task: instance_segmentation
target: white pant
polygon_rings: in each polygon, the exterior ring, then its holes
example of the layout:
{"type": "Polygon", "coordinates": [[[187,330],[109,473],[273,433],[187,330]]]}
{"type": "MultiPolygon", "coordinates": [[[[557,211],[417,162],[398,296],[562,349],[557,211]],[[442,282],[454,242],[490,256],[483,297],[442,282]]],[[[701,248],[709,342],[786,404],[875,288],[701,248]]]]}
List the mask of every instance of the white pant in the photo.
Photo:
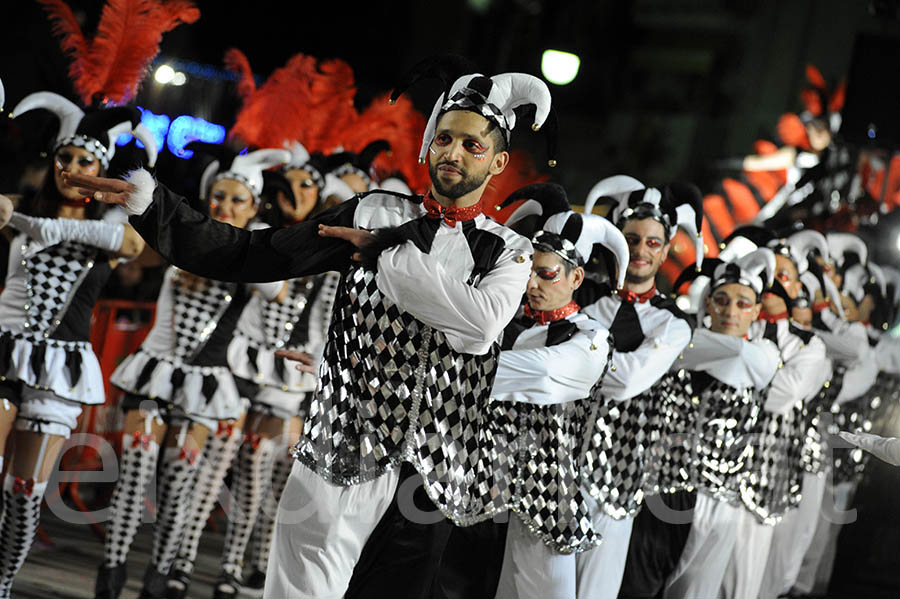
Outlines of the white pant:
{"type": "Polygon", "coordinates": [[[763,578],[774,531],[774,526],[761,523],[752,513],[745,509],[740,509],[737,527],[737,539],[728,564],[719,597],[726,599],[757,599],[763,578]]]}
{"type": "Polygon", "coordinates": [[[736,543],[740,514],[744,509],[713,498],[702,491],[698,491],[691,529],[680,559],[666,583],[663,599],[715,599],[719,594],[728,564],[736,543]]]}
{"type": "Polygon", "coordinates": [[[387,473],[372,481],[352,486],[343,486],[330,484],[299,462],[295,462],[278,506],[274,538],[267,571],[264,595],[265,599],[342,599],[365,543],[391,503],[399,481],[399,468],[387,473]]]}
{"type": "Polygon", "coordinates": [[[539,538],[528,530],[519,517],[513,514],[510,518],[505,545],[503,563],[496,598],[501,599],[576,599],[576,554],[560,554],[547,545],[539,538]]]}
{"type": "Polygon", "coordinates": [[[760,599],[776,599],[783,594],[788,593],[796,581],[804,557],[812,542],[818,521],[825,487],[826,477],[804,472],[802,487],[802,498],[796,509],[788,509],[782,520],[775,528],[763,582],[759,595],[760,599]]]}
{"type": "Polygon", "coordinates": [[[577,574],[577,599],[616,599],[622,582],[634,518],[630,517],[619,520],[614,519],[597,508],[592,518],[594,530],[603,537],[601,544],[590,551],[580,553],[576,556],[577,574]]]}
{"type": "Polygon", "coordinates": [[[795,584],[794,590],[802,594],[817,593],[824,593],[827,589],[831,576],[836,551],[837,539],[843,524],[833,523],[830,518],[826,517],[829,510],[824,504],[828,501],[833,501],[833,509],[838,512],[845,511],[850,507],[858,483],[852,482],[843,482],[832,488],[831,480],[827,479],[826,489],[823,498],[823,506],[820,511],[814,537],[806,554],[803,559],[802,565],[795,584]]]}

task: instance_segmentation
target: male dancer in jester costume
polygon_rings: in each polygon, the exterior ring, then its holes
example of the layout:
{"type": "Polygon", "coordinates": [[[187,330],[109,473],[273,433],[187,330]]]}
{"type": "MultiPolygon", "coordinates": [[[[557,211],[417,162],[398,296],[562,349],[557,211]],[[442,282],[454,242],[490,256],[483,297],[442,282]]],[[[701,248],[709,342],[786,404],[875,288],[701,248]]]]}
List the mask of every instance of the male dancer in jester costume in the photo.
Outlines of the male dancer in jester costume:
{"type": "Polygon", "coordinates": [[[669,242],[680,224],[702,244],[696,223],[700,208],[700,192],[688,186],[670,186],[660,189],[647,189],[637,180],[624,176],[615,176],[599,182],[589,196],[585,208],[588,213],[596,201],[612,203],[609,219],[621,229],[628,244],[631,259],[627,264],[624,288],[617,291],[608,286],[600,299],[583,310],[586,314],[610,330],[615,348],[610,366],[598,389],[599,412],[588,457],[593,464],[589,484],[594,528],[603,538],[603,543],[593,550],[578,555],[578,597],[616,598],[619,593],[635,515],[640,510],[644,469],[644,448],[648,439],[649,411],[653,409],[652,389],[691,340],[691,327],[672,299],[657,292],[655,277],[669,250],[669,242]]]}
{"type": "MultiPolygon", "coordinates": [[[[344,273],[319,374],[320,383],[295,454],[297,460],[279,507],[279,519],[267,576],[265,596],[326,599],[343,597],[363,545],[376,526],[397,528],[370,572],[378,572],[385,562],[404,570],[393,582],[393,597],[423,597],[429,590],[452,524],[474,524],[507,509],[511,495],[508,477],[491,466],[492,438],[482,425],[497,362],[497,338],[518,307],[531,270],[531,242],[481,214],[481,196],[489,180],[507,167],[509,135],[516,122],[515,107],[533,103],[536,108],[534,130],[544,124],[550,114],[550,94],[544,82],[524,74],[446,76],[444,82],[453,82],[438,101],[426,128],[419,161],[428,161],[432,187],[425,197],[368,192],[292,227],[247,231],[211,221],[142,170],[131,174],[127,181],[71,176],[68,183],[94,194],[96,200],[124,204],[138,230],[167,260],[199,275],[243,281],[282,280],[336,269],[344,273]],[[404,519],[402,492],[423,482],[428,499],[448,517],[435,524],[422,524],[404,519]]],[[[448,61],[436,60],[417,69],[410,80],[431,74],[448,61]]]]}

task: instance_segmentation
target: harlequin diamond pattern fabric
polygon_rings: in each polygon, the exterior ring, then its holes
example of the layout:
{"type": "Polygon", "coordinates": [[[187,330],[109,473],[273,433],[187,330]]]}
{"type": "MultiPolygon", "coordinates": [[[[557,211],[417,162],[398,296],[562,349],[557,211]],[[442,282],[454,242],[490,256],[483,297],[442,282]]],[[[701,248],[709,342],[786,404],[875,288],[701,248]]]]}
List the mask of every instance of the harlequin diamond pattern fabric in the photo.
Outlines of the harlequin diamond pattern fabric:
{"type": "Polygon", "coordinates": [[[188,362],[198,354],[215,328],[221,316],[232,300],[238,284],[215,281],[196,276],[176,268],[173,275],[173,330],[175,341],[175,355],[180,361],[188,362]]]}
{"type": "Polygon", "coordinates": [[[96,248],[76,243],[64,243],[49,247],[27,258],[28,289],[31,304],[27,309],[29,324],[33,332],[45,332],[55,328],[55,320],[67,305],[69,298],[76,288],[76,284],[82,276],[90,270],[97,252],[96,248]]]}

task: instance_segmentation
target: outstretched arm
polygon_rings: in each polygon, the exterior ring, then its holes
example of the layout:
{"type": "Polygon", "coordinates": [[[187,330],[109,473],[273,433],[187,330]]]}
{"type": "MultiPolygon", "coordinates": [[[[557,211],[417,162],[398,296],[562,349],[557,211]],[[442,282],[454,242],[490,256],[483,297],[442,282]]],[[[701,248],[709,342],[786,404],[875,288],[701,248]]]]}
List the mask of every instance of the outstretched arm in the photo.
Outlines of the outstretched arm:
{"type": "Polygon", "coordinates": [[[557,345],[527,349],[502,351],[491,395],[494,400],[518,402],[540,405],[549,405],[584,399],[590,395],[592,389],[605,369],[609,350],[607,330],[595,331],[581,331],[568,341],[557,345]]]}
{"type": "Polygon", "coordinates": [[[333,270],[344,270],[349,263],[354,247],[345,240],[319,235],[319,225],[336,225],[351,226],[357,201],[353,199],[324,212],[309,220],[290,227],[250,231],[214,221],[207,215],[193,209],[186,200],[155,181],[147,171],[139,170],[131,173],[126,181],[71,174],[65,174],[66,182],[98,200],[123,205],[131,215],[130,222],[151,247],[176,266],[198,275],[222,281],[256,282],[277,281],[333,270]]]}

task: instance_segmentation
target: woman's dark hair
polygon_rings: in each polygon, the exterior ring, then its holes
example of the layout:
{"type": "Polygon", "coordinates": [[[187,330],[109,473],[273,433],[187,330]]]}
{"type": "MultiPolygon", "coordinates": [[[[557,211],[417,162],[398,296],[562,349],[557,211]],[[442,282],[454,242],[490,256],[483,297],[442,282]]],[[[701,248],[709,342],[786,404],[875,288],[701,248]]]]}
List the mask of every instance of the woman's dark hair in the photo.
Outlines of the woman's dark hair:
{"type": "MultiPolygon", "coordinates": [[[[59,210],[65,199],[57,189],[53,174],[52,156],[50,162],[50,167],[47,171],[42,185],[36,192],[29,196],[24,197],[18,209],[22,213],[32,217],[55,218],[59,215],[59,210]]],[[[101,218],[106,209],[106,205],[101,202],[91,201],[85,206],[85,218],[95,220],[101,218]]],[[[102,167],[100,175],[104,175],[102,167]]]]}

